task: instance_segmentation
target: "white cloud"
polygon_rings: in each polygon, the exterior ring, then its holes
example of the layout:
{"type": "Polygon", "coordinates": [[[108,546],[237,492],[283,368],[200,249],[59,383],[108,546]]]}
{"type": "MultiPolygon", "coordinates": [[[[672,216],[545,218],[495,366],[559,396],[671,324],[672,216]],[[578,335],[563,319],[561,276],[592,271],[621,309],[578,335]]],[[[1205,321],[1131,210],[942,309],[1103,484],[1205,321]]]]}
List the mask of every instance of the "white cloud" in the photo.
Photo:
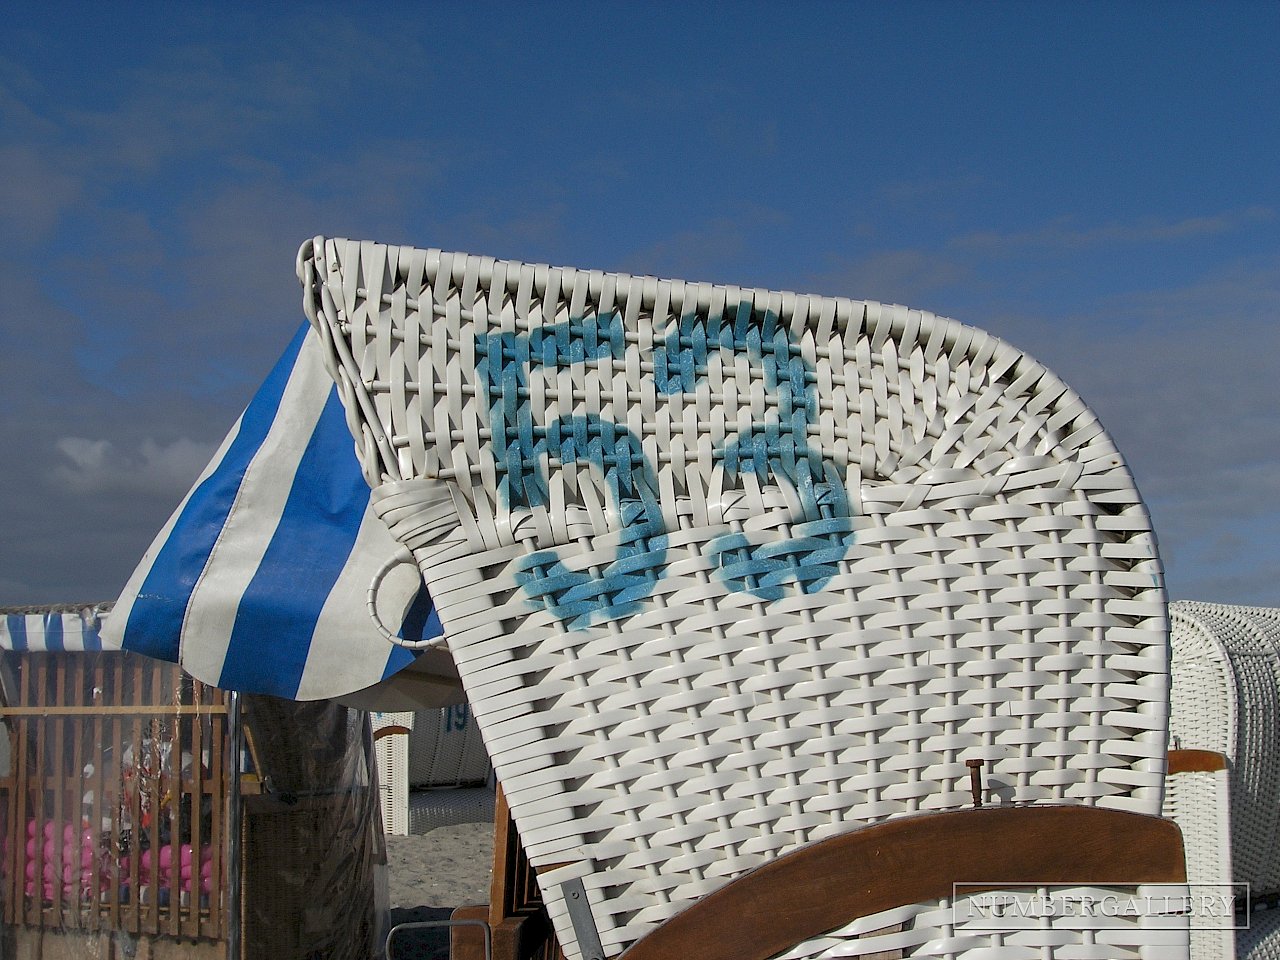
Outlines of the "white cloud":
{"type": "Polygon", "coordinates": [[[940,201],[949,203],[958,194],[964,194],[984,185],[984,178],[974,174],[958,174],[889,181],[882,184],[878,190],[879,195],[889,201],[899,203],[914,203],[921,202],[936,203],[940,201]]]}
{"type": "Polygon", "coordinates": [[[808,285],[816,292],[891,303],[903,303],[917,308],[926,306],[929,299],[939,291],[967,282],[972,278],[972,270],[952,257],[920,249],[897,249],[883,251],[843,262],[829,270],[808,278],[808,285]]]}
{"type": "Polygon", "coordinates": [[[1011,337],[1071,384],[1101,417],[1128,461],[1150,509],[1168,569],[1171,593],[1176,597],[1245,603],[1280,604],[1280,581],[1255,575],[1280,565],[1280,419],[1280,259],[1245,260],[1193,280],[1180,288],[1137,291],[1099,301],[1075,312],[1016,321],[994,331],[1011,337]]]}
{"type": "Polygon", "coordinates": [[[55,227],[62,216],[80,197],[84,188],[80,178],[64,170],[50,151],[42,151],[27,145],[0,146],[0,226],[29,242],[33,237],[44,238],[55,227]]]}
{"type": "Polygon", "coordinates": [[[773,208],[753,203],[734,216],[715,217],[635,248],[625,254],[623,263],[615,268],[636,275],[674,276],[697,281],[734,282],[746,286],[764,282],[763,278],[743,276],[739,265],[737,276],[725,276],[736,260],[740,265],[749,250],[772,228],[785,228],[789,222],[789,216],[773,208]]]}
{"type": "Polygon", "coordinates": [[[1032,248],[1059,250],[1080,250],[1118,244],[1136,244],[1165,242],[1230,233],[1245,226],[1274,219],[1275,211],[1267,207],[1255,205],[1246,208],[1175,220],[1148,217],[1128,222],[1117,221],[1093,226],[1078,226],[1075,217],[1061,217],[1029,230],[1010,233],[991,231],[974,232],[953,238],[948,245],[954,249],[979,252],[1016,251],[1032,248]]]}
{"type": "Polygon", "coordinates": [[[62,436],[54,445],[68,462],[54,466],[50,472],[51,479],[70,493],[96,495],[114,493],[150,493],[166,495],[183,492],[190,486],[216,450],[216,445],[197,442],[183,438],[164,444],[146,438],[132,451],[121,450],[109,440],[62,436]]]}

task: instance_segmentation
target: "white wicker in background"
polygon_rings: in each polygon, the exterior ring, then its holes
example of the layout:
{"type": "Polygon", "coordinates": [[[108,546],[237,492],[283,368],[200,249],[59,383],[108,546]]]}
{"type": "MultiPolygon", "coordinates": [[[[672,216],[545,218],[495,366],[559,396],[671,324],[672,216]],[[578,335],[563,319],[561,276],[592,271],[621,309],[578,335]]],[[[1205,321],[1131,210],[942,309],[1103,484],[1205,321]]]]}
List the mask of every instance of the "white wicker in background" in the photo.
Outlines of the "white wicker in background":
{"type": "Polygon", "coordinates": [[[1280,907],[1273,906],[1269,909],[1256,911],[1251,915],[1249,928],[1239,932],[1237,936],[1237,948],[1239,960],[1280,960],[1280,907]]]}
{"type": "Polygon", "coordinates": [[[1224,754],[1229,760],[1231,857],[1236,880],[1249,883],[1255,897],[1280,896],[1280,609],[1178,601],[1170,605],[1172,631],[1171,644],[1175,680],[1171,691],[1170,738],[1171,746],[1211,750],[1224,754]]]}
{"type": "Polygon", "coordinates": [[[411,788],[434,788],[483,784],[488,780],[490,765],[477,725],[472,720],[469,707],[464,704],[452,707],[411,713],[408,759],[408,783],[411,788]]]}
{"type": "Polygon", "coordinates": [[[437,827],[491,820],[494,812],[494,793],[487,783],[491,767],[481,737],[466,705],[413,712],[373,714],[375,745],[384,828],[388,834],[398,836],[425,833],[437,827]]]}
{"type": "MultiPolygon", "coordinates": [[[[1216,886],[1232,883],[1233,877],[1230,852],[1231,842],[1229,801],[1229,775],[1226,769],[1184,771],[1170,774],[1167,779],[1162,814],[1179,824],[1183,838],[1189,883],[1216,886]]],[[[1223,923],[1201,922],[1190,934],[1191,960],[1234,960],[1236,953],[1234,929],[1225,919],[1223,923]]],[[[1172,696],[1176,701],[1182,663],[1176,657],[1172,662],[1172,696]]],[[[1200,893],[1225,892],[1200,889],[1200,893]]]]}
{"type": "Polygon", "coordinates": [[[796,847],[885,818],[970,804],[968,759],[983,759],[992,801],[1084,803],[1154,814],[1160,810],[1167,725],[1167,623],[1162,577],[1148,518],[1121,457],[1089,409],[1048,370],[991,335],[926,313],[872,303],[539,266],[401,247],[316,238],[298,256],[306,312],[321,333],[380,515],[421,566],[530,860],[539,879],[566,954],[580,955],[559,885],[581,878],[607,956],[734,876],[796,847]]]}

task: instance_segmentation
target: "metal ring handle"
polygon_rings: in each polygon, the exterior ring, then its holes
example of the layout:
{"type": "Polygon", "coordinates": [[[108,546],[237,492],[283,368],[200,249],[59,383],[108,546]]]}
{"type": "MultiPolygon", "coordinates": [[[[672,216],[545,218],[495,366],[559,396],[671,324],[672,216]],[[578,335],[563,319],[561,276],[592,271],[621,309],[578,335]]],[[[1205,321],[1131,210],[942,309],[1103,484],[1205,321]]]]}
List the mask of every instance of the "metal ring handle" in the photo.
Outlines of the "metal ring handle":
{"type": "Polygon", "coordinates": [[[444,927],[478,926],[482,928],[484,943],[484,954],[485,960],[492,960],[492,934],[490,926],[486,921],[478,919],[450,919],[427,921],[415,921],[398,924],[388,932],[385,942],[385,955],[388,960],[394,960],[392,942],[397,933],[419,929],[424,929],[444,927]]]}
{"type": "Polygon", "coordinates": [[[405,564],[416,565],[411,552],[402,546],[393,556],[382,564],[374,575],[367,593],[366,604],[368,614],[378,632],[389,642],[395,645],[414,650],[421,650],[436,644],[439,637],[416,640],[408,640],[397,635],[388,629],[379,616],[377,610],[377,597],[378,591],[387,575],[396,567],[405,564]]]}

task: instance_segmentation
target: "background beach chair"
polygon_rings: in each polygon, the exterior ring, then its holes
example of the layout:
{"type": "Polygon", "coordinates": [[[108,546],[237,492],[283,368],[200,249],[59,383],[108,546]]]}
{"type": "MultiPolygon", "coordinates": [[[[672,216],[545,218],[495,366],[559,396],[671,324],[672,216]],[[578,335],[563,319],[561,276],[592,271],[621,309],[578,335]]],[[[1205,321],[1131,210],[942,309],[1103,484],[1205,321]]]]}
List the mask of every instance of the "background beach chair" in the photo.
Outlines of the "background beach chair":
{"type": "Polygon", "coordinates": [[[384,831],[390,836],[418,835],[442,826],[493,821],[495,810],[494,790],[489,783],[491,769],[481,736],[466,704],[416,712],[374,713],[372,719],[384,831]]]}
{"type": "MultiPolygon", "coordinates": [[[[1265,909],[1280,899],[1280,710],[1280,609],[1179,601],[1170,605],[1173,683],[1170,723],[1171,746],[1188,750],[1210,751],[1225,756],[1227,769],[1202,775],[1191,793],[1184,790],[1184,776],[1170,777],[1172,792],[1165,808],[1182,824],[1187,843],[1190,879],[1210,882],[1232,880],[1247,884],[1254,904],[1249,928],[1235,935],[1240,958],[1280,957],[1280,928],[1277,911],[1265,909]]],[[[1207,956],[1231,956],[1229,930],[1215,935],[1197,933],[1192,945],[1207,956]]]]}
{"type": "Polygon", "coordinates": [[[711,925],[681,926],[681,916],[707,916],[716,892],[754,885],[763,865],[849,843],[869,856],[915,836],[960,837],[974,821],[910,816],[961,810],[978,798],[998,808],[946,817],[991,816],[979,862],[953,863],[915,888],[900,874],[859,879],[884,895],[858,902],[874,914],[843,927],[824,914],[794,928],[773,912],[736,910],[736,942],[765,957],[784,927],[788,957],[904,951],[943,956],[1008,955],[1186,956],[1186,924],[1146,914],[1067,949],[1062,929],[988,932],[956,924],[950,894],[913,902],[905,892],[951,880],[1041,882],[1098,836],[1138,836],[1146,823],[1151,861],[1122,863],[1102,849],[1086,874],[1107,885],[1182,879],[1182,847],[1158,815],[1164,779],[1168,698],[1166,606],[1153,536],[1123,460],[1086,406],[1045,368],[988,334],[929,314],[876,304],[530,265],[318,237],[298,255],[305,309],[322,337],[377,512],[421,568],[566,956],[643,955],[656,942],[685,952],[711,925]],[[1013,875],[1011,858],[1035,845],[1042,856],[1013,875]],[[1062,815],[1079,826],[1027,828],[1062,815]]]}
{"type": "MultiPolygon", "coordinates": [[[[1170,752],[1170,763],[1162,814],[1178,824],[1183,836],[1188,879],[1195,893],[1235,897],[1236,890],[1231,885],[1229,788],[1226,757],[1218,752],[1196,749],[1175,749],[1170,752]]],[[[1202,923],[1190,932],[1191,960],[1232,960],[1236,957],[1234,918],[1223,914],[1217,923],[1202,923]]],[[[1179,683],[1178,663],[1175,659],[1173,669],[1174,688],[1179,683]]]]}

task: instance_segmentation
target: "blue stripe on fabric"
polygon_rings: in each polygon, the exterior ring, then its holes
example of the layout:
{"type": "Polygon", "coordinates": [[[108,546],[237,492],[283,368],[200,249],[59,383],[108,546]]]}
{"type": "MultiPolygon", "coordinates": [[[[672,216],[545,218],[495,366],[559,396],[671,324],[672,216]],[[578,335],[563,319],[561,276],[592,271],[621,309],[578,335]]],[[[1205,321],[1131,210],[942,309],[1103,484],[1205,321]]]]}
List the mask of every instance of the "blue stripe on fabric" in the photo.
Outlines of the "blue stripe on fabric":
{"type": "Polygon", "coordinates": [[[10,649],[17,651],[27,651],[28,645],[26,624],[24,615],[7,615],[6,622],[11,645],[10,649]]]}
{"type": "Polygon", "coordinates": [[[266,693],[292,699],[298,691],[318,618],[352,550],[368,504],[369,489],[354,460],[343,408],[333,387],[301,459],[279,523],[257,569],[241,599],[218,686],[226,688],[266,693]]]}
{"type": "Polygon", "coordinates": [[[99,621],[95,620],[91,622],[84,622],[82,626],[83,648],[86,651],[99,651],[103,649],[103,645],[100,633],[99,621]]]}
{"type": "Polygon", "coordinates": [[[418,651],[398,646],[393,646],[381,678],[384,680],[396,674],[412,663],[419,655],[418,651]]]}
{"type": "Polygon", "coordinates": [[[192,493],[186,505],[156,557],[133,604],[124,633],[123,648],[161,659],[178,662],[182,625],[194,587],[204,569],[220,533],[225,524],[246,471],[270,431],[286,387],[309,328],[304,322],[288,347],[246,409],[239,430],[218,467],[192,493]]]}
{"type": "MultiPolygon", "coordinates": [[[[404,616],[399,633],[399,637],[417,640],[439,637],[443,634],[443,629],[426,587],[422,585],[404,616]]],[[[417,651],[398,646],[393,646],[385,667],[382,679],[386,679],[408,666],[419,655],[417,651]]]]}
{"type": "Polygon", "coordinates": [[[399,636],[411,640],[422,640],[441,636],[444,632],[425,585],[421,585],[402,620],[399,636]]]}
{"type": "Polygon", "coordinates": [[[61,652],[65,650],[63,623],[62,614],[48,614],[44,619],[45,649],[51,652],[61,652]]]}

